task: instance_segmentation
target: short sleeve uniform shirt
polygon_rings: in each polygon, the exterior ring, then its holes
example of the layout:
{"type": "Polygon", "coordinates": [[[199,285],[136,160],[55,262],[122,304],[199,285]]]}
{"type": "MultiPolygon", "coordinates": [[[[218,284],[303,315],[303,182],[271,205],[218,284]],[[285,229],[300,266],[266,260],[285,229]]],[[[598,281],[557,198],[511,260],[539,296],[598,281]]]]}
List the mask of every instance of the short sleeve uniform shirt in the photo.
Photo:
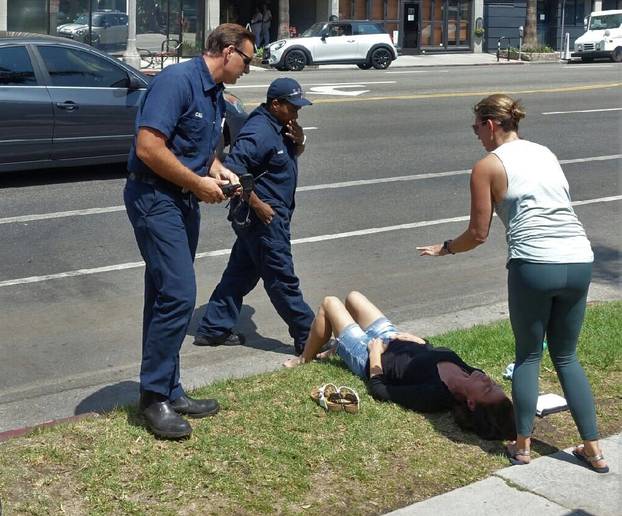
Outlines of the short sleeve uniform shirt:
{"type": "MultiPolygon", "coordinates": [[[[150,84],[143,98],[136,117],[135,130],[137,135],[141,127],[151,128],[163,134],[167,140],[167,146],[184,165],[202,177],[206,175],[221,136],[222,125],[225,112],[225,103],[223,95],[223,85],[215,83],[203,58],[200,56],[186,62],[165,68],[150,84]]],[[[136,137],[130,151],[128,162],[128,171],[136,173],[149,173],[150,169],[137,157],[135,147],[136,137]]]]}

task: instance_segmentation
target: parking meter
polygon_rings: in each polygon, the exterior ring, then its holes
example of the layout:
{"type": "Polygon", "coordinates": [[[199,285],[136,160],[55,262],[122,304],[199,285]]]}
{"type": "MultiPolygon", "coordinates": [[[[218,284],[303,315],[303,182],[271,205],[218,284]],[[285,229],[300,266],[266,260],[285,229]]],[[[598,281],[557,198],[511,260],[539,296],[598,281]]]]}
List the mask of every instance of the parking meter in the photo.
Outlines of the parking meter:
{"type": "Polygon", "coordinates": [[[524,34],[524,28],[522,25],[518,27],[519,35],[520,38],[523,38],[524,34]]]}

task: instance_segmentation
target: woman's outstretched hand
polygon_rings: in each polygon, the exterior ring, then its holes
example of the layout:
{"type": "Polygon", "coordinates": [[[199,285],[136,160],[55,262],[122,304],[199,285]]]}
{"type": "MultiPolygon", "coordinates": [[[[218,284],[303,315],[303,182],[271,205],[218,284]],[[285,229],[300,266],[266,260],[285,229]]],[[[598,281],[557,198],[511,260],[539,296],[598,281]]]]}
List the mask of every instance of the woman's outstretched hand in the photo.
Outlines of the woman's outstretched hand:
{"type": "Polygon", "coordinates": [[[385,352],[387,348],[387,344],[383,342],[384,341],[378,338],[373,338],[368,344],[368,350],[370,354],[375,353],[381,354],[385,352]]]}
{"type": "Polygon", "coordinates": [[[420,251],[420,256],[443,256],[443,246],[441,243],[432,245],[416,247],[417,250],[420,251]]]}

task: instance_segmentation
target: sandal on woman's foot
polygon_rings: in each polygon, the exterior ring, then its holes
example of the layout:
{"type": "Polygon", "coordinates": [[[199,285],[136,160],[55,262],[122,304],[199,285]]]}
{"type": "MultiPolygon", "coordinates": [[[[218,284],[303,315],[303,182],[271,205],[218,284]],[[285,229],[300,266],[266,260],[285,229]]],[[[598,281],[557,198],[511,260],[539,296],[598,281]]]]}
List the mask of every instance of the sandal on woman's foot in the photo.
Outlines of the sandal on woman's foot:
{"type": "Polygon", "coordinates": [[[505,454],[508,459],[512,465],[525,465],[529,464],[529,461],[525,461],[518,458],[519,456],[526,457],[530,457],[530,450],[521,449],[517,449],[511,444],[505,447],[505,454]]]}
{"type": "Polygon", "coordinates": [[[594,463],[605,459],[601,452],[593,456],[589,456],[585,455],[585,451],[583,446],[575,448],[572,452],[574,456],[588,467],[594,471],[601,474],[609,472],[609,468],[607,465],[602,467],[597,467],[594,463]]]}

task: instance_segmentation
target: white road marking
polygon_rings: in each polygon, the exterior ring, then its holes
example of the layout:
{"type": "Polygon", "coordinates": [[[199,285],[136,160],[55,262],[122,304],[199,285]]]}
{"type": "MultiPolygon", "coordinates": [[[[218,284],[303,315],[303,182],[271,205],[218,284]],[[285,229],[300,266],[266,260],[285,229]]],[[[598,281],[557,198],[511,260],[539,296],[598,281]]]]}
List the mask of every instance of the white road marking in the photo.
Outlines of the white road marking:
{"type": "MultiPolygon", "coordinates": [[[[415,222],[397,225],[365,229],[346,232],[308,237],[292,240],[292,245],[312,243],[389,232],[459,222],[469,221],[469,215],[457,217],[415,222]]],[[[91,275],[101,273],[144,267],[144,262],[132,262],[89,269],[81,269],[53,274],[13,279],[0,282],[0,288],[4,287],[42,282],[51,280],[91,275]]],[[[572,206],[577,206],[618,201],[622,200],[622,195],[614,196],[572,202],[572,206]]],[[[231,253],[231,249],[222,249],[197,254],[196,259],[227,255],[231,253]]]]}
{"type": "Polygon", "coordinates": [[[316,126],[312,126],[310,127],[304,127],[301,129],[306,130],[316,130],[319,128],[316,126]]]}
{"type": "Polygon", "coordinates": [[[350,88],[363,87],[363,84],[355,84],[357,85],[337,86],[318,86],[309,88],[307,93],[310,94],[330,95],[337,96],[358,96],[362,94],[367,93],[372,90],[361,90],[345,91],[337,88],[350,88]]]}
{"type": "MultiPolygon", "coordinates": [[[[297,192],[322,190],[379,184],[393,182],[432,179],[434,178],[468,174],[470,173],[470,169],[461,170],[433,173],[420,174],[363,180],[358,180],[314,185],[302,186],[297,188],[297,192]]],[[[107,207],[68,211],[39,214],[35,214],[3,218],[0,219],[0,224],[19,223],[75,216],[81,216],[110,213],[114,212],[125,211],[125,207],[122,205],[107,207]]],[[[560,164],[564,165],[597,161],[605,161],[618,159],[622,158],[622,154],[609,155],[564,160],[560,160],[560,164]]],[[[317,127],[309,127],[304,130],[309,130],[318,129],[317,127]]]]}
{"type": "Polygon", "coordinates": [[[585,113],[602,112],[617,111],[621,111],[622,108],[604,108],[600,109],[582,110],[565,111],[543,112],[542,115],[551,115],[564,114],[585,113]]]}
{"type": "MultiPolygon", "coordinates": [[[[380,84],[394,84],[398,81],[371,81],[369,82],[339,82],[335,83],[327,82],[316,83],[306,84],[302,84],[303,87],[322,86],[354,86],[380,84]]],[[[269,84],[256,84],[254,85],[241,85],[227,86],[227,89],[246,89],[261,88],[265,88],[269,87],[269,84]]]]}
{"type": "Polygon", "coordinates": [[[427,73],[447,73],[450,71],[448,70],[409,70],[407,71],[388,71],[384,73],[389,74],[408,74],[427,73]]]}
{"type": "Polygon", "coordinates": [[[615,65],[608,64],[610,65],[604,64],[606,65],[592,65],[588,66],[584,65],[568,65],[562,68],[565,69],[581,69],[590,70],[596,68],[611,68],[615,65]]]}

